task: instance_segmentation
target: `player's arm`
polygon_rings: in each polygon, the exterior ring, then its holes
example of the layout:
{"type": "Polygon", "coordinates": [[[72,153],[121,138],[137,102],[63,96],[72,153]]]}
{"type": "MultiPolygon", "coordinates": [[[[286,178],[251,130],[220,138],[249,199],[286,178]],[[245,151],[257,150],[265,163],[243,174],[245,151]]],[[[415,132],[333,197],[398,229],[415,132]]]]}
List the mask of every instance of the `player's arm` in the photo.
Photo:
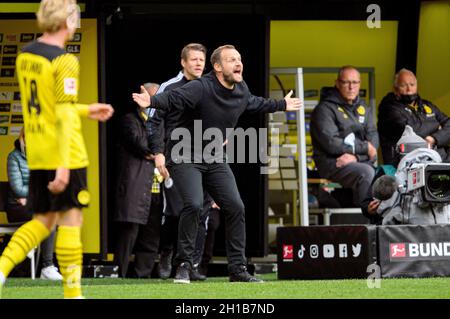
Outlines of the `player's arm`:
{"type": "Polygon", "coordinates": [[[65,54],[58,57],[53,61],[55,72],[55,95],[56,101],[55,105],[56,123],[56,133],[58,144],[58,150],[61,163],[56,172],[55,179],[49,183],[48,188],[54,193],[59,193],[64,191],[69,181],[70,175],[69,166],[70,168],[70,139],[79,111],[76,106],[78,98],[79,66],[78,59],[74,56],[69,54],[65,54]]]}
{"type": "Polygon", "coordinates": [[[75,104],[75,108],[77,109],[79,115],[83,117],[87,117],[91,119],[96,120],[103,122],[109,119],[112,115],[114,111],[111,105],[110,104],[98,103],[94,103],[89,105],[85,104],[77,104],[79,103],[75,104]]]}

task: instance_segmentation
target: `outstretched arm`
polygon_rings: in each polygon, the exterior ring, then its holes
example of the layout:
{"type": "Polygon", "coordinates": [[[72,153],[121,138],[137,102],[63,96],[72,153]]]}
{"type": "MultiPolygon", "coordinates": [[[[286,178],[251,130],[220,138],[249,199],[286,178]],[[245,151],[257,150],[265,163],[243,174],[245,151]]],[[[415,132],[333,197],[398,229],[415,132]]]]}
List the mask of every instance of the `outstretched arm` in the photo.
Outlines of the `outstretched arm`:
{"type": "Polygon", "coordinates": [[[195,109],[197,103],[201,100],[203,93],[203,86],[201,82],[196,80],[192,80],[183,86],[173,90],[161,93],[151,97],[146,90],[144,93],[141,86],[141,93],[133,93],[132,98],[141,108],[145,108],[149,107],[159,109],[168,109],[172,108],[180,110],[187,108],[195,109]]]}
{"type": "Polygon", "coordinates": [[[301,108],[302,103],[299,98],[293,98],[291,97],[294,92],[290,91],[283,100],[279,100],[267,99],[262,97],[258,97],[253,95],[250,95],[246,111],[254,113],[258,112],[267,113],[271,113],[279,111],[295,111],[301,108]]]}
{"type": "Polygon", "coordinates": [[[113,115],[114,111],[114,110],[110,104],[98,103],[94,103],[90,105],[89,106],[88,111],[89,109],[88,117],[93,120],[97,120],[103,122],[107,121],[113,115]]]}

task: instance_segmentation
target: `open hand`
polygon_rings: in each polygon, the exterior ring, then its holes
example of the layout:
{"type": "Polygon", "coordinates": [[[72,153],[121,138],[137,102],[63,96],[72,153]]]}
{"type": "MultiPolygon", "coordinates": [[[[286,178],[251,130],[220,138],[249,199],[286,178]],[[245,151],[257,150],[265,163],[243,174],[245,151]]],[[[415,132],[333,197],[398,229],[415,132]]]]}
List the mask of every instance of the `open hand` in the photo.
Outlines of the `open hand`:
{"type": "Polygon", "coordinates": [[[133,93],[132,96],[133,100],[142,108],[146,108],[150,106],[151,102],[150,101],[150,96],[143,86],[141,86],[141,93],[133,93]]]}
{"type": "Polygon", "coordinates": [[[291,90],[284,98],[284,99],[286,102],[286,111],[294,111],[299,110],[303,103],[299,98],[292,98],[293,91],[291,90]]]}

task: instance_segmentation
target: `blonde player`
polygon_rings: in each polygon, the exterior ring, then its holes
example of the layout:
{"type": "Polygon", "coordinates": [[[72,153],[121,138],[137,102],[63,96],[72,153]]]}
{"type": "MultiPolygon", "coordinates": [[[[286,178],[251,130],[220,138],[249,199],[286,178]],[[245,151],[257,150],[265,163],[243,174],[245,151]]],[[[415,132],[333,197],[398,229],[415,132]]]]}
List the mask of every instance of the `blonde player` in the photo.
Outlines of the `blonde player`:
{"type": "Polygon", "coordinates": [[[16,66],[20,88],[27,145],[27,157],[30,170],[30,178],[28,204],[29,211],[34,213],[33,219],[22,226],[15,233],[0,259],[0,289],[12,269],[24,259],[29,251],[47,237],[57,224],[59,225],[56,241],[56,253],[62,276],[63,276],[64,298],[82,298],[81,288],[82,246],[80,232],[82,221],[82,208],[89,204],[89,193],[87,189],[87,173],[88,159],[84,141],[82,136],[80,115],[104,122],[114,114],[111,105],[97,103],[89,105],[78,104],[79,71],[78,59],[64,50],[66,41],[71,40],[80,22],[79,10],[75,0],[42,0],[37,15],[38,25],[43,32],[42,37],[24,47],[17,59],[16,66]]]}

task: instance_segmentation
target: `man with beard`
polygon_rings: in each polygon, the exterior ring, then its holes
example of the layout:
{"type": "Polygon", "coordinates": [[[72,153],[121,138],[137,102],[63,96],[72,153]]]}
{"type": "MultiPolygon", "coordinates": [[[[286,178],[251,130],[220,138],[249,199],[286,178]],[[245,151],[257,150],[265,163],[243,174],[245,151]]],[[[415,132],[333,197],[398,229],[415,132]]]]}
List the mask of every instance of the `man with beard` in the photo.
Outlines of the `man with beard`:
{"type": "Polygon", "coordinates": [[[378,124],[378,129],[384,164],[391,164],[395,166],[399,163],[395,155],[395,147],[404,130],[406,125],[411,126],[416,134],[425,139],[440,155],[444,162],[450,162],[450,122],[448,117],[436,106],[429,101],[423,99],[418,95],[417,80],[413,72],[406,69],[402,69],[395,75],[394,87],[394,91],[386,95],[381,102],[379,107],[378,124]]]}
{"type": "MultiPolygon", "coordinates": [[[[182,144],[190,146],[183,149],[183,154],[176,154],[172,148],[171,159],[175,164],[170,167],[170,173],[183,199],[184,207],[180,216],[178,249],[175,262],[178,266],[174,282],[181,283],[190,283],[189,273],[191,268],[199,217],[203,206],[203,186],[221,208],[225,218],[226,240],[226,247],[229,265],[230,281],[249,282],[262,282],[247,272],[245,253],[245,208],[238,191],[234,176],[228,164],[224,160],[223,153],[203,157],[203,148],[210,141],[202,141],[202,147],[192,147],[194,140],[183,140],[187,135],[194,138],[194,127],[200,121],[192,121],[182,125],[181,130],[190,134],[183,135],[182,144]]],[[[298,98],[291,98],[292,91],[281,101],[270,100],[252,95],[242,77],[243,66],[239,52],[231,45],[225,45],[216,49],[211,56],[212,72],[177,89],[151,97],[144,93],[134,93],[133,98],[141,107],[164,108],[173,107],[192,112],[194,120],[201,120],[202,133],[210,128],[220,131],[222,139],[217,154],[226,137],[226,128],[234,128],[239,118],[245,111],[254,112],[292,111],[300,109],[301,103],[298,98]]]]}

